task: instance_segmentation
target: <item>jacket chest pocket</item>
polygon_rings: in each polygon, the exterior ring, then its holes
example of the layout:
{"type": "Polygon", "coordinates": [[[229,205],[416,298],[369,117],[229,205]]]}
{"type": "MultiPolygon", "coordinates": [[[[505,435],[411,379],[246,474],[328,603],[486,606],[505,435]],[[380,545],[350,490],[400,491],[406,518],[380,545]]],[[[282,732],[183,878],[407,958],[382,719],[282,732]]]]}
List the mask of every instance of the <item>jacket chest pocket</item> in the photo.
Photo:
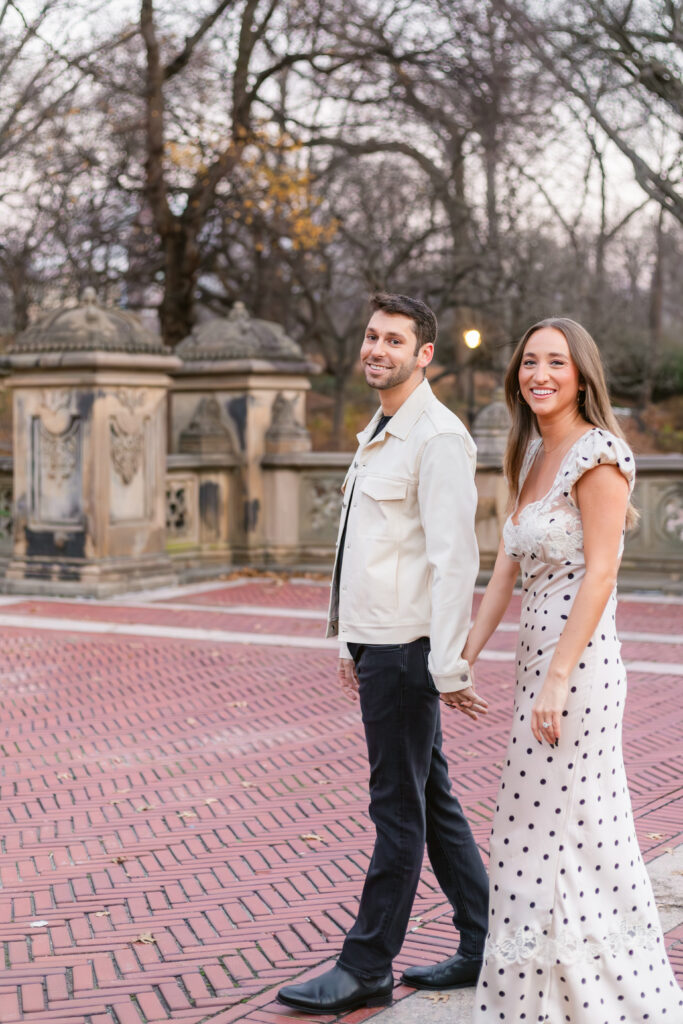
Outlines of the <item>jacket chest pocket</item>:
{"type": "Polygon", "coordinates": [[[360,525],[363,532],[367,537],[390,538],[398,538],[406,508],[408,492],[408,481],[403,479],[368,475],[357,481],[355,486],[360,487],[362,506],[360,510],[360,525]]]}

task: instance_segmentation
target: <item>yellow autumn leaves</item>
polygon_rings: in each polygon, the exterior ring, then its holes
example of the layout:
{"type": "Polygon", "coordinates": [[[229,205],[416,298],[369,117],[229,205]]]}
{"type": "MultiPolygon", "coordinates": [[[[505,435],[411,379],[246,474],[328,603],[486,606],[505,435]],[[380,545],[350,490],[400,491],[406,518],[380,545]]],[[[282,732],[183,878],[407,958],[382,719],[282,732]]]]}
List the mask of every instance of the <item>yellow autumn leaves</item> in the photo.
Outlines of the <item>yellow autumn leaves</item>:
{"type": "MultiPolygon", "coordinates": [[[[301,144],[285,134],[274,135],[270,127],[262,126],[255,129],[251,134],[232,146],[237,170],[231,179],[231,188],[224,215],[225,222],[238,221],[248,227],[270,228],[281,237],[286,236],[294,250],[303,251],[315,250],[328,243],[335,235],[339,224],[333,219],[324,219],[321,214],[321,198],[314,191],[313,178],[309,170],[301,167],[297,156],[302,150],[301,144]]],[[[178,170],[195,175],[199,181],[205,180],[208,171],[205,154],[197,143],[167,141],[165,149],[167,161],[178,170]]],[[[254,242],[255,251],[262,251],[266,245],[257,236],[254,242]]]]}

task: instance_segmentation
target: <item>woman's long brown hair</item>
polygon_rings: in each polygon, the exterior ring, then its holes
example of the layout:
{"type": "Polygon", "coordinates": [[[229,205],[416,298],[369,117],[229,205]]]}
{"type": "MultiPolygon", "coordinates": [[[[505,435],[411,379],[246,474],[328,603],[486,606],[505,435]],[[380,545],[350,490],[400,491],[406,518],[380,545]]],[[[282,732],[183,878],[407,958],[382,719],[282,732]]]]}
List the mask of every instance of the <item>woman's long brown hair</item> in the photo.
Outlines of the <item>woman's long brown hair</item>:
{"type": "MultiPolygon", "coordinates": [[[[504,469],[513,502],[518,498],[521,468],[528,445],[532,437],[540,433],[536,417],[526,402],[521,399],[518,375],[527,342],[534,333],[543,328],[553,328],[561,332],[566,339],[570,355],[578,370],[580,383],[583,390],[578,408],[585,421],[595,427],[602,428],[623,439],[624,435],[612,410],[599,351],[594,340],[585,328],[569,318],[558,317],[545,319],[533,325],[524,333],[513,354],[505,376],[505,395],[512,422],[504,458],[504,469]]],[[[638,514],[634,506],[629,502],[626,518],[626,525],[629,529],[637,523],[638,514]]]]}

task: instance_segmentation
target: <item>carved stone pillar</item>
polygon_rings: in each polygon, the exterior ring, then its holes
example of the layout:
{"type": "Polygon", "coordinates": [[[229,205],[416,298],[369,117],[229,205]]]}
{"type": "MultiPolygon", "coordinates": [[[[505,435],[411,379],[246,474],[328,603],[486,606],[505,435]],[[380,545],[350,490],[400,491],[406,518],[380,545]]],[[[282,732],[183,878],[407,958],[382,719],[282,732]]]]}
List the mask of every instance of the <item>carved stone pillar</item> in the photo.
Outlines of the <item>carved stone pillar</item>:
{"type": "Polygon", "coordinates": [[[169,372],[180,364],[135,317],[125,311],[98,307],[93,290],[88,288],[80,305],[49,314],[22,333],[8,352],[10,371],[6,384],[13,392],[14,442],[14,549],[4,584],[5,591],[105,596],[132,588],[170,582],[175,578],[165,548],[166,409],[169,372]]]}
{"type": "MultiPolygon", "coordinates": [[[[229,471],[228,497],[220,510],[221,535],[228,537],[222,559],[255,564],[269,561],[271,541],[269,534],[272,517],[297,519],[297,501],[274,493],[267,482],[262,461],[266,454],[310,451],[310,438],[305,427],[305,393],[310,387],[309,376],[319,370],[278,324],[250,317],[242,303],[236,303],[228,317],[202,323],[176,348],[183,361],[182,369],[175,373],[171,398],[171,462],[174,466],[184,451],[225,451],[224,459],[229,471]],[[277,500],[277,511],[270,507],[277,500]]],[[[219,551],[213,551],[212,559],[220,559],[219,551]]],[[[205,513],[199,508],[200,523],[205,513]]]]}

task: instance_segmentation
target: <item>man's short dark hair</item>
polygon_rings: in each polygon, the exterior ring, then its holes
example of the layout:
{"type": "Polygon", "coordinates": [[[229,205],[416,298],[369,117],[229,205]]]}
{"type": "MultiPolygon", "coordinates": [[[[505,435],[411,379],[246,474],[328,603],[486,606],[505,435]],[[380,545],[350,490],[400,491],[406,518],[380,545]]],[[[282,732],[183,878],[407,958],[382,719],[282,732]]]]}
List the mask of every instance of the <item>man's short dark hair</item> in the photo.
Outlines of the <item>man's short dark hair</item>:
{"type": "Polygon", "coordinates": [[[437,319],[430,307],[420,300],[400,294],[390,293],[375,293],[369,301],[373,312],[381,311],[391,315],[404,315],[413,321],[417,342],[415,351],[416,355],[422,346],[429,343],[435,344],[437,336],[437,319]]]}

